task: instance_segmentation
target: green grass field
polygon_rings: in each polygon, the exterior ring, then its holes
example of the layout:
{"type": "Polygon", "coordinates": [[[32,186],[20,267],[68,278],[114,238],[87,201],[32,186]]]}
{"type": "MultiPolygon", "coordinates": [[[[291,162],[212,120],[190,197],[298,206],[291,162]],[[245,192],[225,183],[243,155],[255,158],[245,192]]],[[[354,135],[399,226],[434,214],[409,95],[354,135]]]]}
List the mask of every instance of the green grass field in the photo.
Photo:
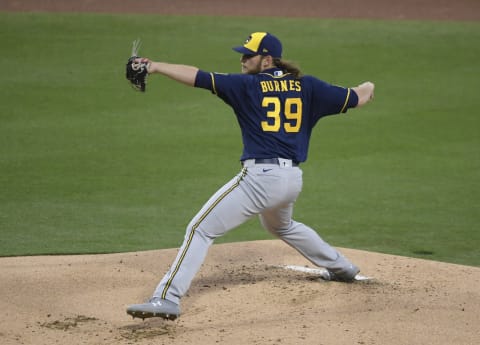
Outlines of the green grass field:
{"type": "MultiPolygon", "coordinates": [[[[186,87],[159,76],[151,77],[147,94],[134,93],[124,78],[124,67],[133,40],[139,37],[143,40],[142,54],[158,60],[196,65],[202,69],[223,72],[239,72],[239,56],[229,48],[242,42],[251,31],[271,31],[283,40],[285,58],[298,62],[304,71],[334,84],[353,86],[367,79],[376,82],[376,101],[345,116],[330,117],[320,121],[312,139],[309,160],[304,166],[304,190],[297,204],[295,218],[312,226],[332,245],[480,266],[480,116],[479,85],[480,27],[479,23],[251,18],[171,17],[131,15],[0,13],[1,76],[0,133],[0,256],[20,255],[133,251],[180,246],[187,223],[207,198],[240,169],[238,161],[241,152],[240,131],[230,108],[206,91],[186,87]]],[[[271,238],[255,218],[218,241],[241,241],[271,238]]]]}

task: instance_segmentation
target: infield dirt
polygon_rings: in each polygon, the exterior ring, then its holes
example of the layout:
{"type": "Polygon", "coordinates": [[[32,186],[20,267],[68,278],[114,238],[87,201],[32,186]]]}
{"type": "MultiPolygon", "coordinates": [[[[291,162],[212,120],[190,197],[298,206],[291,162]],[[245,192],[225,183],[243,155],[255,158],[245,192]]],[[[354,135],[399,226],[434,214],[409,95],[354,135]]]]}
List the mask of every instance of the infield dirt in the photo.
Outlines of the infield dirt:
{"type": "Polygon", "coordinates": [[[176,249],[103,255],[27,257],[0,259],[1,303],[0,343],[5,344],[192,344],[200,345],[215,344],[241,345],[248,344],[387,344],[395,345],[414,344],[475,345],[479,338],[478,314],[480,303],[480,268],[345,249],[341,250],[362,268],[362,273],[375,279],[351,284],[323,281],[315,276],[284,269],[283,265],[309,265],[298,253],[279,240],[213,245],[205,263],[182,304],[183,315],[174,322],[159,319],[133,320],[124,312],[128,304],[142,302],[148,298],[176,254],[176,249]]]}
{"type": "MultiPolygon", "coordinates": [[[[198,345],[215,344],[306,344],[377,344],[402,345],[406,344],[475,345],[480,337],[478,317],[480,309],[480,268],[340,248],[342,252],[362,268],[362,275],[373,276],[373,280],[348,284],[323,281],[312,275],[282,269],[282,265],[312,266],[296,252],[280,240],[214,245],[211,249],[204,265],[182,303],[183,315],[173,323],[159,319],[133,320],[125,313],[126,305],[146,300],[175,257],[177,249],[103,255],[21,257],[0,258],[0,344],[52,344],[194,344],[198,345]]],[[[434,0],[391,2],[379,0],[356,1],[352,0],[330,1],[298,0],[293,8],[290,1],[205,1],[185,0],[152,2],[143,0],[133,2],[77,0],[20,1],[7,0],[0,2],[0,10],[135,12],[140,13],[286,16],[403,19],[480,20],[480,2],[476,0],[434,0]]]]}

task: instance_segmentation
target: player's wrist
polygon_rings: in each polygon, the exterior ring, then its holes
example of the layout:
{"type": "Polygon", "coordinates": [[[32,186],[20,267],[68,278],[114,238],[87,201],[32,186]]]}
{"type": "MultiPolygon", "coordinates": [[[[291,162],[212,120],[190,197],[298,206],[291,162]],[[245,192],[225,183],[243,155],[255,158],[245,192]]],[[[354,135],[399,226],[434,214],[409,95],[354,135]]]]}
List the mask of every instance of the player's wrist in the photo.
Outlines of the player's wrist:
{"type": "Polygon", "coordinates": [[[142,64],[143,62],[146,66],[147,72],[148,73],[150,74],[154,72],[153,63],[154,62],[147,58],[142,58],[142,64]]]}

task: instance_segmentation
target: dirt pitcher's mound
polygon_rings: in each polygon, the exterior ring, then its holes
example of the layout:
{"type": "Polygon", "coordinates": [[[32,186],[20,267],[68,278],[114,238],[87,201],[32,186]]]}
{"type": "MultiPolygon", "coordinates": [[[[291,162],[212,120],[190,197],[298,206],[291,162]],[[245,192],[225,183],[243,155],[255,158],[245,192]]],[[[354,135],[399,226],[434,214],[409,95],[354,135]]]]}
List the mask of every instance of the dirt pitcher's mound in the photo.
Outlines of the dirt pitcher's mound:
{"type": "Polygon", "coordinates": [[[310,265],[305,259],[280,240],[214,245],[182,305],[183,316],[171,323],[160,319],[132,320],[125,312],[126,305],[144,301],[150,295],[176,254],[176,249],[103,255],[0,258],[0,344],[197,344],[309,344],[478,344],[480,329],[477,317],[480,305],[480,268],[421,260],[346,249],[341,250],[362,268],[362,273],[376,279],[350,284],[323,281],[314,275],[282,269],[282,265],[310,265]]]}

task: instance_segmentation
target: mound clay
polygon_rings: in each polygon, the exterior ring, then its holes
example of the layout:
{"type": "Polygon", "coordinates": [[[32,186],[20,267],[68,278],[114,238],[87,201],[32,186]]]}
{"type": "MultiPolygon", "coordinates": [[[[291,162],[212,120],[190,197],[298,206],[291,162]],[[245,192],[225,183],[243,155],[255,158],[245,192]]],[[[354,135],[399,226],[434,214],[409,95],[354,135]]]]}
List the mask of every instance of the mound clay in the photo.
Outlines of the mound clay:
{"type": "Polygon", "coordinates": [[[310,266],[295,250],[278,240],[216,245],[212,247],[205,263],[182,303],[182,316],[174,322],[160,319],[134,320],[124,312],[127,305],[144,301],[149,297],[176,254],[177,249],[103,255],[0,258],[0,293],[1,297],[0,344],[194,344],[198,345],[217,344],[241,345],[250,344],[410,344],[477,344],[480,337],[478,318],[480,302],[480,268],[345,249],[340,249],[362,268],[362,273],[375,279],[350,284],[324,281],[314,275],[283,269],[284,265],[310,266]]]}

